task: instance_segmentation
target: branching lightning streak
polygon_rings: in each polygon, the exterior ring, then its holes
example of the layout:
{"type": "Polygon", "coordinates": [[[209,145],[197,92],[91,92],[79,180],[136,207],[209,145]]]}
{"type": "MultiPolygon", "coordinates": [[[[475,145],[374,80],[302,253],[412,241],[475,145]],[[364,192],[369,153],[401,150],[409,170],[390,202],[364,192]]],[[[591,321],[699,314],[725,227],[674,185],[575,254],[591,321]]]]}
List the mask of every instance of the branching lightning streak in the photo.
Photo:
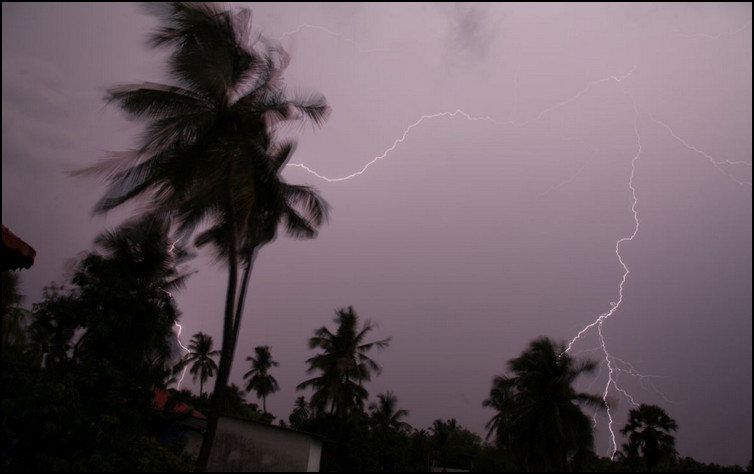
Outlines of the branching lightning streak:
{"type": "MultiPolygon", "coordinates": [[[[176,321],[174,321],[174,325],[179,329],[176,335],[176,340],[179,345],[187,354],[191,351],[183,345],[180,338],[182,330],[182,326],[176,321]]],[[[187,367],[184,367],[180,378],[177,384],[177,388],[180,389],[181,384],[184,378],[187,367]]],[[[176,247],[176,241],[172,241],[167,251],[170,255],[173,253],[176,247]]],[[[172,298],[172,294],[166,290],[162,289],[170,298],[172,298]]]]}
{"type": "MultiPolygon", "coordinates": [[[[647,381],[652,390],[667,402],[673,404],[674,402],[666,397],[665,394],[657,389],[652,381],[653,378],[663,378],[656,375],[647,375],[639,373],[631,364],[612,355],[612,360],[619,362],[628,368],[617,369],[621,372],[629,374],[628,375],[639,379],[641,385],[645,390],[650,391],[645,385],[645,381],[647,381]]],[[[625,394],[632,404],[636,405],[631,396],[627,394],[625,394]]]]}
{"type": "Polygon", "coordinates": [[[637,66],[634,66],[629,72],[622,76],[609,76],[589,83],[574,95],[542,111],[533,119],[525,121],[521,123],[516,122],[516,125],[525,125],[537,122],[547,114],[555,110],[570,104],[576,101],[594,87],[605,82],[613,81],[619,84],[631,76],[636,70],[637,66]]]}
{"type": "Polygon", "coordinates": [[[752,163],[744,161],[717,160],[705,152],[691,145],[682,138],[678,136],[670,126],[663,122],[653,117],[652,120],[666,129],[674,139],[675,139],[688,149],[703,156],[724,175],[739,185],[752,185],[752,183],[747,181],[743,181],[739,179],[732,174],[723,169],[722,165],[752,167],[752,163]]]}
{"type": "MultiPolygon", "coordinates": [[[[442,112],[430,115],[424,115],[406,128],[400,138],[396,139],[390,147],[367,163],[358,171],[345,176],[335,178],[324,176],[313,170],[303,163],[297,163],[286,165],[302,168],[318,178],[330,182],[344,181],[362,175],[374,163],[385,158],[407,139],[410,132],[426,120],[438,118],[451,118],[459,116],[471,121],[488,121],[499,125],[520,126],[531,124],[539,121],[548,114],[577,101],[594,87],[600,84],[611,81],[616,82],[630,101],[634,113],[633,122],[634,133],[636,140],[636,151],[630,162],[631,169],[627,184],[631,195],[631,210],[633,217],[633,230],[626,236],[620,238],[616,241],[614,253],[623,270],[618,287],[618,296],[617,301],[610,302],[610,309],[600,315],[592,322],[583,328],[568,344],[566,352],[570,351],[576,342],[596,327],[599,340],[599,348],[603,354],[608,373],[602,397],[606,404],[611,389],[622,395],[634,406],[639,405],[632,395],[618,384],[618,377],[621,373],[641,379],[642,385],[646,379],[652,384],[650,376],[640,374],[628,363],[610,355],[603,332],[603,323],[618,311],[624,300],[624,291],[630,272],[621,252],[625,244],[634,240],[640,229],[637,191],[635,184],[636,167],[643,150],[639,124],[640,113],[635,98],[625,88],[622,83],[635,72],[636,65],[624,76],[609,76],[589,83],[574,95],[543,110],[532,119],[526,120],[511,120],[502,122],[489,117],[474,117],[459,109],[454,112],[442,112]]],[[[724,167],[752,167],[751,163],[744,161],[718,160],[692,145],[676,134],[670,126],[650,115],[651,120],[666,129],[673,138],[689,150],[703,156],[724,175],[738,184],[751,186],[752,182],[740,180],[724,167]]],[[[614,421],[610,406],[607,406],[608,426],[613,458],[618,449],[614,427],[614,421]]],[[[314,28],[342,38],[354,44],[357,44],[351,39],[323,28],[310,25],[303,25],[297,29],[282,36],[298,33],[303,27],[314,28]]],[[[697,35],[718,39],[723,36],[734,35],[752,26],[749,24],[734,31],[717,35],[697,35]]],[[[652,385],[652,388],[666,400],[668,399],[652,385]]],[[[518,87],[518,77],[514,76],[514,87],[518,87]]],[[[597,422],[595,413],[594,419],[595,427],[597,422]]],[[[516,111],[518,105],[516,93],[516,111]]]]}
{"type": "MultiPolygon", "coordinates": [[[[602,330],[603,323],[619,310],[624,298],[624,288],[630,271],[621,254],[621,248],[625,242],[632,241],[639,231],[639,217],[636,207],[638,202],[634,180],[636,169],[636,163],[642,152],[642,144],[638,126],[639,112],[634,98],[623,88],[622,83],[636,71],[636,65],[629,72],[621,76],[614,75],[590,82],[572,96],[543,110],[532,119],[524,120],[510,120],[502,122],[489,117],[475,117],[459,109],[453,112],[442,112],[430,115],[424,115],[405,129],[402,135],[380,155],[367,162],[360,170],[345,176],[334,178],[322,175],[301,162],[286,165],[304,169],[318,178],[330,182],[344,181],[362,175],[373,164],[385,158],[406,140],[412,130],[427,120],[439,118],[451,118],[459,116],[471,121],[488,121],[499,125],[522,126],[536,123],[551,112],[574,103],[596,86],[609,82],[616,82],[630,99],[634,114],[633,126],[637,144],[637,150],[631,161],[631,171],[628,183],[631,194],[631,210],[633,214],[634,226],[630,235],[620,238],[615,244],[615,253],[623,271],[618,290],[618,300],[611,303],[610,310],[600,315],[596,320],[585,327],[572,339],[567,348],[566,353],[572,348],[573,344],[596,326],[600,344],[608,371],[608,378],[603,393],[603,399],[606,404],[611,387],[624,396],[634,405],[639,405],[630,394],[618,385],[617,376],[623,371],[616,364],[609,352],[602,330]]],[[[612,413],[608,404],[607,409],[608,425],[613,457],[618,450],[612,413]]],[[[595,414],[594,423],[598,423],[595,414]]],[[[517,86],[517,76],[515,80],[517,86]]]]}
{"type": "Polygon", "coordinates": [[[426,120],[444,117],[449,118],[460,116],[470,121],[487,121],[499,125],[524,126],[537,122],[550,112],[568,105],[577,100],[594,87],[606,82],[612,81],[620,83],[632,75],[636,68],[635,65],[628,73],[622,76],[610,76],[591,82],[571,97],[543,110],[533,119],[522,121],[511,120],[500,121],[488,116],[480,117],[475,117],[460,109],[451,112],[447,111],[429,115],[424,115],[405,129],[401,137],[396,139],[391,146],[380,155],[375,157],[364,165],[360,170],[345,176],[334,178],[325,176],[310,168],[302,163],[290,163],[285,166],[290,167],[298,167],[304,169],[318,178],[330,182],[344,181],[362,175],[372,164],[385,158],[401,144],[405,141],[412,130],[426,120]]]}
{"type": "MultiPolygon", "coordinates": [[[[620,252],[621,247],[625,242],[632,241],[637,234],[639,229],[638,212],[636,208],[638,202],[634,182],[636,163],[642,152],[641,138],[638,128],[639,111],[634,98],[622,88],[622,82],[632,75],[636,69],[635,65],[629,72],[621,76],[612,75],[589,83],[574,95],[543,110],[532,119],[523,121],[511,120],[503,122],[494,119],[488,116],[482,117],[475,117],[459,109],[453,112],[442,112],[430,115],[424,115],[406,128],[401,136],[395,140],[390,147],[367,163],[358,171],[342,177],[334,178],[322,175],[302,163],[294,163],[286,165],[304,169],[318,178],[330,182],[344,181],[361,175],[374,163],[385,158],[401,144],[406,140],[410,132],[426,120],[444,117],[449,118],[460,116],[471,121],[488,121],[499,125],[522,126],[537,122],[550,113],[575,102],[593,88],[601,84],[612,81],[620,85],[626,95],[630,98],[634,114],[634,131],[637,142],[637,150],[631,161],[631,172],[628,183],[632,198],[631,208],[634,218],[634,228],[631,234],[618,240],[615,246],[615,254],[624,270],[619,287],[619,297],[617,302],[611,302],[611,310],[600,315],[595,321],[583,328],[569,344],[566,352],[570,350],[574,343],[596,325],[601,347],[608,370],[608,379],[603,394],[606,405],[611,385],[617,391],[627,397],[633,405],[638,405],[630,394],[618,385],[617,374],[622,371],[614,365],[602,332],[602,323],[616,312],[622,303],[624,295],[624,286],[630,272],[620,252]]],[[[616,437],[613,426],[614,422],[609,405],[607,409],[609,431],[613,457],[617,451],[616,437]]]]}
{"type": "Polygon", "coordinates": [[[430,115],[424,115],[405,129],[401,137],[395,140],[393,144],[380,155],[374,158],[363,166],[361,170],[355,172],[343,177],[335,178],[326,177],[318,173],[302,163],[296,163],[288,164],[287,166],[302,168],[320,179],[330,182],[335,182],[344,181],[353,178],[362,174],[374,163],[385,158],[390,153],[400,144],[405,141],[412,129],[416,127],[426,120],[444,117],[454,117],[459,115],[471,121],[487,121],[502,125],[508,123],[512,124],[514,122],[500,122],[490,117],[474,117],[459,109],[453,112],[442,112],[430,115]]]}
{"type": "MultiPolygon", "coordinates": [[[[176,339],[180,347],[189,354],[190,350],[183,345],[180,338],[182,330],[182,326],[175,320],[174,325],[179,329],[176,335],[176,339]]],[[[188,368],[186,365],[183,369],[181,376],[177,383],[177,387],[179,390],[182,382],[185,376],[185,373],[188,368]]]]}
{"type": "Polygon", "coordinates": [[[637,208],[638,200],[634,180],[636,169],[636,163],[642,152],[642,144],[638,126],[639,112],[634,98],[624,88],[624,93],[630,98],[634,113],[633,125],[637,144],[637,150],[631,161],[631,172],[628,182],[628,186],[631,192],[631,209],[634,221],[634,228],[629,236],[620,238],[615,244],[615,254],[624,271],[618,287],[618,300],[610,303],[610,310],[602,314],[594,321],[585,327],[571,340],[566,349],[568,353],[575,343],[590,330],[596,326],[601,347],[608,370],[608,377],[603,394],[603,399],[607,405],[608,427],[610,434],[613,457],[617,451],[617,444],[613,427],[614,422],[608,401],[608,397],[611,386],[624,395],[636,406],[636,403],[628,392],[618,386],[617,379],[618,368],[614,366],[613,360],[608,351],[602,329],[604,322],[618,311],[624,299],[624,288],[630,271],[621,254],[621,248],[624,243],[632,241],[638,233],[640,225],[637,208]]]}

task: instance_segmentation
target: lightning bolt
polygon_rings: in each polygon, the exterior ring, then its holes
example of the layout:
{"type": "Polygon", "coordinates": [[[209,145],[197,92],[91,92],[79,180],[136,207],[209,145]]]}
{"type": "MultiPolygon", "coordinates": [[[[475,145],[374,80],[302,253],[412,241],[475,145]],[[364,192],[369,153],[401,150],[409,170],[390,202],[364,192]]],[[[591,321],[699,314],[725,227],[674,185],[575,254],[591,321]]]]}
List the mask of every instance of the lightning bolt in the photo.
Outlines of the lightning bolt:
{"type": "MultiPolygon", "coordinates": [[[[182,330],[182,326],[176,321],[174,321],[174,324],[178,329],[176,336],[176,340],[179,345],[187,354],[191,351],[181,343],[182,342],[180,338],[182,330]]],[[[176,385],[179,390],[185,376],[186,371],[188,367],[184,367],[180,378],[176,385]]],[[[176,241],[170,242],[170,246],[167,251],[170,255],[174,252],[176,248],[176,241]]],[[[170,298],[172,298],[172,294],[166,290],[162,289],[170,298]]]]}
{"type": "MultiPolygon", "coordinates": [[[[176,339],[180,347],[187,353],[191,351],[183,345],[180,338],[182,330],[182,326],[176,321],[174,321],[174,324],[178,329],[176,336],[176,339]]],[[[186,365],[183,370],[180,378],[176,385],[178,390],[179,390],[185,376],[185,373],[188,368],[186,365]]]]}
{"type": "MultiPolygon", "coordinates": [[[[631,395],[618,384],[617,375],[623,371],[615,365],[613,358],[610,354],[602,330],[602,324],[619,310],[624,298],[624,288],[630,271],[621,254],[621,249],[624,244],[633,240],[639,231],[639,217],[636,207],[638,202],[634,180],[636,169],[636,163],[642,152],[641,136],[638,127],[639,111],[633,96],[628,93],[622,83],[636,71],[636,65],[630,71],[622,76],[612,75],[590,82],[571,96],[543,110],[532,119],[500,121],[488,116],[480,117],[473,116],[460,109],[428,115],[424,115],[407,127],[399,138],[381,154],[368,161],[360,170],[341,177],[328,177],[319,173],[302,163],[293,163],[286,166],[302,168],[320,179],[330,182],[338,182],[348,180],[364,174],[371,165],[385,158],[407,139],[411,131],[426,121],[435,119],[460,117],[470,121],[487,121],[498,125],[517,126],[525,126],[538,122],[554,111],[574,103],[597,86],[611,82],[617,83],[630,100],[634,114],[633,125],[637,145],[637,149],[631,160],[631,170],[627,185],[631,193],[631,208],[634,222],[633,231],[627,236],[620,238],[615,244],[615,255],[624,270],[618,288],[618,298],[616,302],[611,302],[611,308],[581,330],[569,343],[566,352],[570,351],[574,343],[591,330],[596,327],[604,360],[608,370],[608,378],[603,393],[603,400],[607,403],[611,387],[624,396],[634,405],[638,405],[631,395]]],[[[612,457],[618,451],[612,413],[608,404],[607,411],[612,457]]],[[[633,375],[642,376],[634,371],[633,375]]]]}
{"type": "MultiPolygon", "coordinates": [[[[406,127],[401,136],[394,141],[383,153],[371,159],[359,170],[341,177],[329,177],[321,174],[302,163],[293,163],[286,166],[301,168],[318,178],[328,182],[338,182],[348,180],[364,174],[371,165],[386,158],[407,139],[411,131],[426,121],[443,118],[461,117],[469,121],[487,121],[498,125],[513,126],[524,126],[538,122],[551,113],[576,102],[594,88],[602,84],[612,82],[616,83],[629,100],[633,111],[633,130],[635,138],[636,149],[630,161],[630,172],[627,182],[627,186],[630,192],[630,207],[633,218],[633,229],[615,242],[614,253],[622,269],[617,291],[617,300],[609,303],[610,307],[576,334],[566,348],[566,352],[571,351],[575,343],[591,331],[596,329],[601,353],[608,373],[602,396],[607,406],[608,427],[610,440],[611,458],[617,453],[618,448],[614,426],[615,421],[610,407],[607,403],[611,391],[615,391],[635,406],[639,405],[632,395],[617,382],[620,374],[639,379],[642,387],[646,390],[645,381],[667,401],[669,401],[653,384],[652,379],[658,377],[641,374],[630,364],[610,354],[603,330],[604,323],[619,311],[624,301],[626,285],[631,272],[622,254],[623,248],[639,234],[640,226],[637,189],[635,183],[637,164],[641,157],[643,149],[639,123],[640,113],[635,98],[625,89],[624,82],[637,70],[635,65],[629,72],[621,76],[613,75],[590,82],[573,95],[543,110],[531,119],[499,121],[487,116],[483,117],[476,117],[460,109],[422,116],[417,120],[406,127]]],[[[703,157],[720,172],[729,179],[741,186],[751,186],[751,182],[740,179],[728,169],[751,168],[752,163],[744,161],[718,160],[702,150],[692,145],[682,138],[667,124],[648,114],[651,120],[665,129],[671,137],[687,149],[703,157]]],[[[295,34],[305,27],[320,30],[343,39],[358,46],[355,41],[325,28],[312,25],[304,25],[282,36],[295,34]]],[[[693,35],[716,39],[737,34],[752,26],[748,24],[733,31],[714,35],[701,34],[693,35]]],[[[514,87],[518,88],[518,77],[514,75],[514,87]]],[[[575,176],[556,186],[556,188],[570,182],[575,176]]],[[[596,411],[592,420],[597,427],[596,411]]],[[[518,109],[517,93],[514,108],[518,109]]],[[[583,171],[583,167],[575,175],[583,171]]]]}
{"type": "Polygon", "coordinates": [[[398,138],[381,154],[368,161],[360,170],[341,177],[329,177],[321,174],[302,163],[290,163],[285,166],[301,168],[320,179],[330,182],[338,182],[348,180],[361,175],[373,164],[385,158],[406,140],[412,130],[427,120],[442,118],[453,118],[459,116],[469,121],[487,121],[498,125],[519,126],[525,126],[539,121],[548,114],[558,109],[566,106],[576,101],[594,87],[610,81],[620,83],[632,75],[636,69],[636,65],[628,73],[622,76],[613,75],[591,82],[572,96],[556,104],[541,111],[535,118],[523,121],[515,120],[499,121],[489,116],[477,117],[459,109],[452,112],[448,111],[422,116],[413,123],[406,127],[402,135],[398,138]]]}
{"type": "MultiPolygon", "coordinates": [[[[614,421],[610,407],[607,402],[611,386],[628,398],[632,404],[637,405],[630,395],[617,384],[617,376],[619,369],[614,365],[613,360],[607,348],[607,344],[603,334],[603,323],[618,311],[624,299],[624,288],[630,272],[621,253],[621,248],[625,243],[633,241],[639,231],[640,223],[637,209],[638,199],[634,181],[636,170],[636,163],[642,153],[642,142],[638,126],[639,112],[635,99],[621,86],[624,93],[629,97],[634,113],[633,126],[636,139],[637,149],[631,160],[631,170],[628,183],[631,195],[631,211],[633,215],[634,226],[632,231],[628,236],[622,237],[615,243],[615,254],[623,270],[620,282],[618,286],[618,300],[610,303],[610,309],[606,312],[601,314],[591,323],[586,326],[571,340],[566,349],[566,353],[570,351],[575,343],[589,331],[596,326],[601,349],[604,355],[604,359],[608,372],[608,378],[603,393],[603,399],[607,407],[606,411],[608,418],[608,427],[612,449],[611,459],[618,450],[613,425],[614,421]]],[[[627,76],[615,80],[619,83],[627,76]]]]}
{"type": "MultiPolygon", "coordinates": [[[[618,288],[618,300],[611,303],[610,309],[580,331],[569,343],[566,352],[570,351],[574,343],[591,330],[596,327],[608,374],[608,378],[603,393],[603,400],[607,403],[611,388],[624,395],[633,405],[638,405],[630,394],[618,384],[617,375],[623,371],[615,365],[613,358],[610,354],[601,328],[605,321],[618,311],[624,299],[624,288],[630,271],[620,251],[624,244],[633,240],[639,231],[639,217],[637,209],[638,200],[634,180],[636,169],[636,163],[642,152],[642,144],[638,126],[639,112],[634,98],[623,87],[622,83],[636,71],[636,65],[629,72],[621,76],[611,75],[589,83],[573,95],[543,110],[532,119],[522,121],[512,120],[501,122],[488,116],[475,117],[459,109],[453,112],[442,112],[430,115],[424,115],[407,127],[399,138],[381,154],[366,163],[360,170],[341,177],[328,177],[320,174],[302,163],[297,163],[286,165],[304,169],[318,178],[330,182],[345,181],[361,175],[373,164],[385,158],[406,140],[412,130],[428,120],[443,118],[453,118],[459,116],[470,121],[487,121],[498,125],[523,126],[538,122],[550,113],[577,101],[591,90],[599,85],[611,82],[618,84],[630,100],[634,114],[633,125],[637,145],[637,149],[631,160],[631,170],[628,183],[631,195],[631,207],[634,223],[632,232],[627,236],[620,238],[615,244],[615,254],[623,270],[622,276],[618,288]]],[[[612,457],[618,451],[612,413],[608,404],[607,412],[612,452],[612,457]]],[[[638,376],[642,376],[634,371],[628,373],[638,376]]]]}
{"type": "Polygon", "coordinates": [[[430,115],[424,115],[405,129],[401,137],[396,139],[391,146],[384,151],[381,155],[375,157],[364,165],[360,170],[342,177],[333,178],[322,175],[302,163],[295,163],[287,164],[286,166],[302,168],[320,179],[330,182],[338,182],[347,180],[361,175],[373,164],[385,158],[399,145],[405,141],[412,129],[418,126],[426,120],[430,120],[445,117],[453,117],[460,116],[470,121],[489,121],[501,125],[513,122],[500,122],[490,117],[474,117],[459,109],[453,112],[442,112],[430,115]]]}
{"type": "Polygon", "coordinates": [[[673,138],[679,142],[686,148],[706,158],[715,168],[732,181],[740,185],[746,185],[750,186],[753,184],[749,181],[743,181],[739,179],[731,173],[725,170],[724,165],[735,167],[752,167],[752,163],[744,161],[717,160],[705,152],[691,145],[682,138],[676,134],[674,130],[667,124],[653,117],[651,117],[653,121],[666,129],[673,138]]]}
{"type": "MultiPolygon", "coordinates": [[[[647,375],[639,372],[629,363],[612,355],[613,360],[623,364],[626,368],[618,368],[619,371],[627,374],[635,378],[638,378],[642,387],[647,391],[651,388],[652,391],[656,393],[667,402],[673,405],[675,402],[667,398],[664,393],[657,389],[654,385],[652,379],[657,378],[664,378],[656,375],[647,375]],[[644,384],[646,383],[650,386],[648,387],[644,384]]],[[[630,400],[633,405],[637,406],[637,404],[629,394],[625,393],[623,394],[630,400]]]]}
{"type": "Polygon", "coordinates": [[[612,81],[620,84],[634,73],[638,66],[634,65],[630,71],[622,76],[611,75],[598,80],[592,81],[585,86],[574,95],[542,111],[533,119],[522,122],[517,122],[518,125],[526,125],[537,122],[545,116],[553,111],[576,102],[580,98],[596,86],[612,81]]]}

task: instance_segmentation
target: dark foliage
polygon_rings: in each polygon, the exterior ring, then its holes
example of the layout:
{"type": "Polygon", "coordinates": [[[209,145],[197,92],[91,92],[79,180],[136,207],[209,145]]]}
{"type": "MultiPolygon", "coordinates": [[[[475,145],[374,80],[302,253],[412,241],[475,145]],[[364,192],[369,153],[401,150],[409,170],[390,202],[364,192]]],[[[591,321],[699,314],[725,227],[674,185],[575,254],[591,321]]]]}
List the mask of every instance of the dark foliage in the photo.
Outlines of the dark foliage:
{"type": "Polygon", "coordinates": [[[44,301],[34,306],[32,321],[26,330],[24,349],[3,360],[3,470],[62,471],[163,470],[182,470],[188,464],[154,438],[167,421],[152,407],[153,389],[164,385],[171,372],[173,327],[178,311],[167,288],[177,288],[186,276],[174,267],[182,253],[168,251],[166,226],[159,222],[147,221],[129,224],[113,232],[103,233],[96,242],[100,251],[91,252],[78,264],[70,288],[48,288],[44,301]],[[143,453],[134,464],[134,454],[143,453]]]}

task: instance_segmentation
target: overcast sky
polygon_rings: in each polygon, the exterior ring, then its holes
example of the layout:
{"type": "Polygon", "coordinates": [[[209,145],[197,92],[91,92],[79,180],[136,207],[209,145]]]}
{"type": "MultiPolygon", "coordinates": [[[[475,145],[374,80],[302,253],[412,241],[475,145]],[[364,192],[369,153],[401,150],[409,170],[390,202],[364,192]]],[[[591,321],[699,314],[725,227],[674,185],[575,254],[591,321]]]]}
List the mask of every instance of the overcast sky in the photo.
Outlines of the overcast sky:
{"type": "MultiPolygon", "coordinates": [[[[603,319],[572,344],[570,354],[602,360],[599,373],[580,384],[580,389],[610,396],[615,429],[622,428],[633,403],[659,404],[678,422],[677,447],[681,455],[707,462],[746,464],[752,457],[752,4],[250,4],[255,31],[281,41],[293,55],[286,77],[292,91],[324,93],[334,113],[321,131],[302,130],[297,151],[283,175],[289,182],[316,186],[332,206],[332,218],[315,241],[291,241],[283,236],[261,251],[254,273],[231,380],[240,385],[254,346],[269,345],[280,366],[273,371],[282,389],[266,402],[272,413],[286,421],[306,371],[307,341],[317,327],[331,325],[335,309],[350,305],[378,326],[372,339],[392,337],[390,348],[372,355],[385,369],[367,385],[370,395],[393,390],[415,428],[427,428],[435,418],[452,419],[481,434],[493,411],[481,407],[494,377],[535,338],[544,335],[568,343],[602,315],[603,319]]],[[[109,151],[134,147],[140,128],[103,101],[106,89],[116,84],[165,80],[164,54],[149,49],[145,42],[156,21],[135,4],[2,4],[2,221],[37,250],[35,266],[20,273],[28,305],[40,301],[43,285],[64,281],[70,260],[89,248],[96,233],[119,224],[126,211],[92,219],[90,210],[105,188],[101,181],[68,177],[66,172],[93,164],[109,151]]],[[[226,271],[202,256],[189,263],[197,271],[179,298],[185,341],[199,330],[213,335],[219,349],[226,271]]],[[[598,454],[612,453],[607,416],[596,416],[598,454]]]]}

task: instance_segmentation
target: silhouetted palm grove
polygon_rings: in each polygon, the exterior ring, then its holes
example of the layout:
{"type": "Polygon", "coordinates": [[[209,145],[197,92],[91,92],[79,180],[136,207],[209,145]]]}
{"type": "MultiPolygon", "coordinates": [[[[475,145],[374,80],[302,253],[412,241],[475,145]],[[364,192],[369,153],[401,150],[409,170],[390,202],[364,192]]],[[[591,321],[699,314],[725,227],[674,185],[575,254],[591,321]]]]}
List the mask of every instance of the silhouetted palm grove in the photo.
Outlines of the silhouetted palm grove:
{"type": "MultiPolygon", "coordinates": [[[[314,238],[328,217],[329,207],[315,189],[286,183],[279,174],[297,145],[277,137],[280,125],[302,119],[320,127],[331,112],[323,96],[289,97],[281,79],[289,58],[282,48],[252,32],[249,10],[228,11],[212,3],[159,3],[146,6],[161,22],[150,45],[168,50],[169,85],[146,82],[110,88],[106,99],[146,125],[144,135],[132,151],[120,153],[75,174],[104,177],[107,191],[94,208],[99,214],[138,201],[138,213],[116,228],[103,231],[76,264],[69,282],[46,288],[43,301],[23,310],[19,278],[12,272],[3,272],[2,381],[3,389],[2,466],[4,471],[205,471],[221,412],[272,424],[278,418],[267,410],[266,400],[280,389],[272,370],[278,366],[268,345],[253,348],[242,387],[229,381],[252,268],[259,249],[274,241],[280,226],[293,238],[314,238]],[[174,298],[191,274],[184,265],[192,255],[178,243],[193,235],[196,248],[210,247],[229,274],[226,300],[214,319],[223,329],[220,350],[208,334],[194,333],[185,354],[177,344],[174,327],[181,314],[174,298]],[[155,406],[155,395],[186,375],[199,382],[199,394],[171,389],[172,399],[207,415],[207,429],[198,458],[184,454],[185,440],[172,435],[184,420],[155,406]],[[262,401],[262,409],[243,398],[251,391],[262,401]],[[214,378],[214,391],[205,394],[205,384],[214,378]]],[[[335,310],[334,327],[320,326],[306,343],[314,352],[297,388],[304,393],[278,425],[319,435],[323,441],[321,471],[423,471],[453,469],[481,471],[531,471],[726,470],[678,456],[673,438],[678,424],[660,407],[645,404],[632,409],[622,433],[627,437],[621,453],[611,460],[594,454],[594,429],[584,411],[606,408],[601,396],[577,391],[575,382],[595,370],[595,362],[575,359],[562,345],[544,337],[537,338],[508,364],[508,374],[494,376],[489,394],[479,393],[479,403],[492,410],[486,440],[458,424],[451,413],[439,413],[431,426],[416,430],[406,420],[410,413],[393,390],[370,397],[368,383],[382,371],[376,350],[388,350],[390,338],[371,339],[376,326],[349,306],[335,310]]]]}

